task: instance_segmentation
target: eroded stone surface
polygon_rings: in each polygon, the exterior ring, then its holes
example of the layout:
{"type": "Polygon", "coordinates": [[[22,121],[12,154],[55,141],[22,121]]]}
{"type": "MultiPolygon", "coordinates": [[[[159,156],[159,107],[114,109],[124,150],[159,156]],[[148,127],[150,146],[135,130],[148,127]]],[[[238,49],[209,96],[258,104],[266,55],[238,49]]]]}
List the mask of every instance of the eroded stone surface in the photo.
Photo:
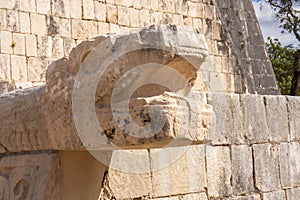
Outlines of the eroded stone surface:
{"type": "Polygon", "coordinates": [[[271,141],[278,142],[282,142],[289,141],[289,128],[288,123],[286,123],[288,120],[286,98],[282,96],[278,97],[275,96],[271,97],[269,96],[265,98],[266,106],[266,111],[268,126],[270,129],[270,137],[271,141]]]}
{"type": "Polygon", "coordinates": [[[104,180],[103,190],[101,192],[100,197],[105,199],[109,199],[106,193],[110,193],[111,197],[118,199],[128,199],[137,198],[151,193],[152,191],[150,169],[150,164],[149,155],[147,150],[139,150],[133,151],[128,150],[124,151],[114,151],[111,156],[109,164],[109,169],[106,176],[104,180]]]}
{"type": "Polygon", "coordinates": [[[300,161],[299,157],[300,149],[299,143],[293,142],[291,143],[282,143],[279,148],[280,152],[280,158],[279,156],[280,162],[280,171],[281,183],[283,188],[289,188],[293,187],[300,186],[300,170],[299,172],[300,165],[300,161]]]}
{"type": "Polygon", "coordinates": [[[263,195],[263,199],[266,200],[285,200],[286,198],[285,191],[275,191],[277,192],[264,193],[263,195]]]}
{"type": "Polygon", "coordinates": [[[287,195],[287,200],[295,200],[300,199],[300,188],[293,188],[291,189],[286,191],[287,195]]]}
{"type": "Polygon", "coordinates": [[[214,111],[216,115],[216,126],[215,131],[211,132],[214,134],[209,137],[212,141],[213,144],[233,144],[237,143],[238,144],[243,142],[244,138],[242,132],[242,115],[240,107],[239,95],[234,94],[218,93],[208,93],[208,103],[212,106],[214,111]]]}
{"type": "Polygon", "coordinates": [[[220,146],[216,147],[211,146],[207,146],[206,149],[207,170],[208,188],[208,195],[211,197],[219,197],[230,196],[232,193],[232,189],[231,180],[230,182],[232,172],[231,169],[231,164],[230,151],[229,147],[224,147],[220,146]]]}
{"type": "Polygon", "coordinates": [[[205,161],[205,152],[204,145],[193,145],[195,146],[177,147],[160,149],[156,149],[150,150],[151,168],[153,170],[152,175],[152,180],[153,196],[155,197],[171,195],[188,194],[190,193],[203,192],[207,186],[206,178],[205,161]]]}
{"type": "Polygon", "coordinates": [[[278,148],[278,146],[277,145],[273,146],[273,145],[266,143],[268,144],[261,144],[253,145],[254,155],[254,167],[255,173],[256,187],[260,190],[266,192],[270,191],[274,191],[280,189],[279,161],[278,148]]]}
{"type": "Polygon", "coordinates": [[[232,146],[231,150],[232,158],[232,178],[233,192],[235,195],[244,194],[250,193],[254,191],[253,178],[254,174],[253,171],[253,166],[252,151],[251,147],[250,147],[246,145],[239,145],[235,146],[232,146]]]}
{"type": "Polygon", "coordinates": [[[243,127],[246,141],[250,142],[251,143],[260,142],[264,142],[268,141],[269,137],[269,129],[267,125],[265,110],[264,102],[263,101],[263,97],[258,95],[241,95],[241,105],[243,113],[243,127]]]}
{"type": "Polygon", "coordinates": [[[9,199],[20,199],[18,198],[37,200],[41,199],[50,200],[59,198],[58,193],[57,194],[58,188],[54,186],[57,179],[57,170],[58,162],[57,155],[53,154],[46,154],[26,155],[20,155],[8,156],[0,159],[0,199],[6,200],[9,199]]]}
{"type": "Polygon", "coordinates": [[[299,98],[297,97],[287,97],[288,110],[289,114],[289,120],[290,136],[290,140],[293,141],[300,141],[300,124],[298,120],[300,116],[300,111],[299,98]]]}

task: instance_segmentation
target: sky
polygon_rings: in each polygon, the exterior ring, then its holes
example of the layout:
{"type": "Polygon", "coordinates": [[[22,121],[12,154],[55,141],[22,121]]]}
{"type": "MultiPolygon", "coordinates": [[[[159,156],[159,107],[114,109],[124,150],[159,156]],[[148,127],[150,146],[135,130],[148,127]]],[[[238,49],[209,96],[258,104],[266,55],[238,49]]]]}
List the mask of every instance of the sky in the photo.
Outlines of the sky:
{"type": "Polygon", "coordinates": [[[263,33],[264,39],[267,40],[268,36],[269,36],[273,38],[278,38],[280,42],[281,42],[283,46],[289,45],[291,44],[297,47],[299,42],[298,42],[293,35],[288,33],[284,34],[281,33],[281,29],[279,27],[280,23],[279,22],[275,17],[275,12],[271,9],[269,5],[265,4],[264,3],[262,7],[260,3],[254,1],[256,0],[252,0],[256,13],[258,19],[263,33]]]}

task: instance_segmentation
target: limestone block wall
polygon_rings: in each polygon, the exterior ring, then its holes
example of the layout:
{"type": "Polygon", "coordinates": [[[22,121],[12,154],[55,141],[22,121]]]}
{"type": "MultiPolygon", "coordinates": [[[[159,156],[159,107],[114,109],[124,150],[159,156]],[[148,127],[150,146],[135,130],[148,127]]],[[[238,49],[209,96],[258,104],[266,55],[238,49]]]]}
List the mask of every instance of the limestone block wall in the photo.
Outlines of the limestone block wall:
{"type": "Polygon", "coordinates": [[[6,92],[18,88],[24,88],[45,83],[45,68],[54,60],[68,55],[71,49],[82,41],[100,34],[123,32],[133,28],[142,27],[153,24],[169,23],[189,25],[199,29],[201,33],[205,34],[210,53],[209,63],[201,68],[212,91],[223,91],[240,93],[245,92],[267,94],[277,94],[278,90],[272,69],[264,48],[264,43],[256,17],[250,0],[239,1],[235,0],[220,1],[208,0],[86,0],[1,0],[0,5],[0,92],[6,92]],[[221,79],[223,83],[218,82],[221,79]]]}
{"type": "MultiPolygon", "coordinates": [[[[207,98],[209,104],[213,105],[216,115],[217,125],[215,135],[211,135],[212,140],[211,144],[192,145],[187,147],[178,147],[161,149],[137,150],[133,151],[142,155],[135,159],[131,158],[131,162],[122,164],[123,169],[145,165],[149,167],[149,173],[128,173],[113,169],[116,165],[112,164],[107,174],[107,182],[103,186],[105,191],[117,199],[132,199],[179,200],[183,199],[194,200],[215,200],[219,199],[232,200],[296,200],[300,198],[300,148],[299,143],[300,129],[298,121],[300,114],[300,99],[295,97],[251,95],[217,94],[208,94],[207,98]],[[178,159],[172,161],[174,154],[179,154],[178,159]],[[169,165],[163,165],[169,161],[169,165]],[[124,189],[118,190],[125,185],[124,189]]],[[[111,160],[124,160],[128,159],[126,152],[113,152],[111,160]]],[[[109,198],[102,193],[103,197],[109,198]]]]}
{"type": "MultiPolygon", "coordinates": [[[[87,152],[83,151],[74,151],[72,141],[68,139],[68,147],[59,146],[61,150],[57,151],[55,145],[44,145],[55,137],[44,135],[37,132],[25,130],[9,134],[2,134],[9,130],[0,126],[0,197],[5,200],[24,193],[11,194],[7,191],[23,191],[18,189],[24,185],[27,189],[25,194],[28,199],[59,200],[79,200],[83,199],[92,200],[96,199],[105,200],[145,199],[166,200],[217,200],[221,199],[230,200],[298,200],[300,196],[300,126],[299,122],[300,112],[300,99],[296,97],[275,96],[267,95],[205,93],[205,101],[213,107],[216,117],[216,129],[207,137],[212,141],[205,144],[201,144],[178,147],[172,147],[132,150],[100,151],[98,160],[87,152]],[[23,148],[22,153],[15,153],[21,150],[15,148],[23,148]],[[41,147],[49,150],[34,150],[41,147]]],[[[62,140],[66,140],[65,136],[56,136],[55,141],[58,145],[62,140]]],[[[17,107],[25,108],[24,104],[17,104],[17,107]]],[[[16,115],[16,118],[25,117],[27,115],[16,115]]],[[[39,125],[31,124],[33,129],[39,125]]],[[[0,109],[5,111],[5,104],[0,109]]],[[[27,98],[29,102],[29,95],[25,94],[27,98]]],[[[3,100],[6,95],[0,96],[3,100]]],[[[35,117],[41,119],[40,115],[35,117]]],[[[31,119],[37,123],[41,122],[31,119]]]]}

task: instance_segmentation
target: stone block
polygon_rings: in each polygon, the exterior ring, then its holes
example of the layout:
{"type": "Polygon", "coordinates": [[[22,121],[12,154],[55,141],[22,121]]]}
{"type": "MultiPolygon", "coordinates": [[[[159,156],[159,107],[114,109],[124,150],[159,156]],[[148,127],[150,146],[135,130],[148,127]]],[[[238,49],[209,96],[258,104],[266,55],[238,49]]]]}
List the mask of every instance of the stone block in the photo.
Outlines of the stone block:
{"type": "Polygon", "coordinates": [[[139,10],[132,8],[131,7],[129,11],[130,17],[130,23],[131,27],[140,27],[140,21],[139,14],[139,10]]]}
{"type": "Polygon", "coordinates": [[[254,175],[253,170],[253,166],[252,151],[251,147],[250,147],[246,145],[240,145],[236,146],[232,146],[231,150],[232,154],[232,178],[233,194],[236,195],[246,194],[250,193],[254,191],[253,178],[254,175]]]}
{"type": "Polygon", "coordinates": [[[151,184],[149,155],[147,150],[132,150],[134,151],[126,150],[122,150],[118,151],[114,151],[112,154],[108,172],[107,182],[104,182],[104,188],[108,187],[112,191],[115,198],[118,199],[132,199],[140,197],[145,195],[151,193],[152,189],[151,184]]]}
{"type": "Polygon", "coordinates": [[[270,140],[274,142],[284,142],[289,141],[289,132],[288,119],[287,108],[286,97],[282,96],[265,96],[266,109],[266,113],[268,126],[270,130],[270,140]]]}
{"type": "Polygon", "coordinates": [[[35,35],[31,35],[27,34],[25,36],[25,41],[26,45],[25,43],[26,55],[29,56],[35,56],[36,58],[37,54],[37,40],[35,35]]]}
{"type": "Polygon", "coordinates": [[[52,56],[52,37],[48,36],[38,36],[38,56],[41,57],[46,57],[51,58],[52,56]]]}
{"type": "Polygon", "coordinates": [[[119,5],[122,5],[129,8],[129,7],[133,7],[134,1],[135,0],[118,0],[122,2],[123,3],[119,5]]]}
{"type": "Polygon", "coordinates": [[[141,9],[145,9],[149,10],[150,8],[150,1],[145,1],[141,0],[140,3],[140,5],[141,9]]]}
{"type": "Polygon", "coordinates": [[[226,78],[225,74],[218,72],[210,72],[209,75],[210,75],[209,78],[209,87],[212,92],[217,92],[221,93],[224,92],[225,94],[226,90],[226,78]]]}
{"type": "Polygon", "coordinates": [[[71,22],[72,36],[72,38],[76,39],[80,39],[83,40],[87,39],[87,31],[88,33],[87,27],[87,23],[85,23],[85,22],[81,20],[77,20],[73,19],[71,22]]]}
{"type": "Polygon", "coordinates": [[[299,143],[293,142],[291,143],[284,143],[280,144],[280,149],[279,147],[280,153],[280,158],[279,156],[280,162],[280,171],[281,183],[283,188],[289,188],[293,187],[300,186],[300,170],[299,172],[300,166],[300,157],[299,159],[300,148],[299,143]]]}
{"type": "Polygon", "coordinates": [[[172,15],[173,21],[175,24],[183,24],[183,16],[182,15],[174,14],[172,15]]]}
{"type": "Polygon", "coordinates": [[[6,10],[2,9],[0,9],[0,26],[1,30],[6,30],[7,21],[6,20],[6,10]]]}
{"type": "Polygon", "coordinates": [[[19,6],[20,10],[23,11],[32,12],[36,12],[36,5],[35,0],[23,0],[18,3],[20,3],[19,6]]]}
{"type": "Polygon", "coordinates": [[[187,2],[188,6],[188,15],[191,17],[197,17],[197,4],[193,2],[189,1],[187,2]]]}
{"type": "Polygon", "coordinates": [[[104,0],[107,2],[105,3],[111,4],[115,4],[115,0],[104,0]]]}
{"type": "Polygon", "coordinates": [[[162,12],[175,13],[175,2],[172,0],[159,0],[159,11],[162,12]]]}
{"type": "Polygon", "coordinates": [[[119,6],[118,7],[118,23],[119,25],[130,26],[130,16],[129,9],[127,7],[119,6]]]}
{"type": "Polygon", "coordinates": [[[264,193],[263,195],[263,199],[266,200],[286,200],[286,198],[285,191],[274,191],[276,192],[264,193]]]}
{"type": "MultiPolygon", "coordinates": [[[[70,16],[71,7],[70,6],[71,1],[69,0],[56,0],[58,1],[53,1],[52,4],[52,15],[56,16],[61,17],[69,18],[70,16]]],[[[81,6],[78,6],[82,4],[77,5],[79,4],[76,5],[76,6],[81,9],[81,6]]],[[[75,10],[72,10],[72,12],[75,12],[75,10]]],[[[74,8],[73,6],[72,8],[74,8]]]]}
{"type": "Polygon", "coordinates": [[[0,32],[1,36],[0,45],[1,49],[1,53],[12,54],[13,50],[12,45],[12,33],[7,31],[2,31],[0,32]]]}
{"type": "Polygon", "coordinates": [[[207,186],[206,180],[205,161],[205,152],[204,145],[193,145],[195,146],[175,147],[171,148],[155,149],[150,149],[150,157],[151,161],[152,177],[153,197],[169,196],[170,195],[174,196],[176,195],[183,194],[200,192],[204,191],[207,186]]]}
{"type": "Polygon", "coordinates": [[[13,33],[13,42],[14,46],[13,49],[13,53],[19,55],[25,55],[25,34],[15,33],[13,33]]]}
{"type": "Polygon", "coordinates": [[[260,191],[267,192],[276,190],[280,189],[280,182],[279,167],[278,150],[278,146],[273,146],[270,144],[255,144],[253,145],[254,157],[254,166],[255,174],[256,186],[260,191]]]}
{"type": "Polygon", "coordinates": [[[204,7],[203,14],[203,18],[207,19],[211,19],[211,20],[215,19],[215,12],[216,12],[213,5],[206,4],[204,7]]]}
{"type": "Polygon", "coordinates": [[[7,30],[17,32],[19,31],[19,18],[18,11],[12,10],[7,10],[7,19],[6,17],[7,25],[7,30]]]}
{"type": "Polygon", "coordinates": [[[47,15],[51,13],[51,8],[50,1],[52,0],[36,0],[37,12],[37,13],[42,14],[43,14],[47,15]]]}
{"type": "Polygon", "coordinates": [[[110,29],[110,33],[117,33],[115,34],[120,33],[120,29],[119,25],[111,23],[109,25],[110,29]]]}
{"type": "Polygon", "coordinates": [[[299,143],[291,143],[290,145],[291,149],[290,150],[291,154],[291,158],[290,163],[291,169],[292,185],[295,187],[300,187],[300,170],[299,172],[300,166],[300,160],[299,155],[300,151],[300,147],[299,143]]]}
{"type": "Polygon", "coordinates": [[[83,19],[94,19],[95,17],[94,8],[94,4],[93,0],[82,0],[83,12],[83,19]]]}
{"type": "Polygon", "coordinates": [[[122,33],[130,31],[130,28],[129,27],[121,26],[120,27],[120,33],[122,33]]]}
{"type": "Polygon", "coordinates": [[[161,23],[166,24],[173,24],[174,22],[173,21],[172,14],[168,13],[163,13],[162,15],[162,19],[161,23]]]}
{"type": "Polygon", "coordinates": [[[92,38],[98,36],[98,29],[97,22],[93,21],[85,21],[87,29],[87,36],[88,38],[92,38]]]}
{"type": "Polygon", "coordinates": [[[300,102],[299,97],[289,97],[291,96],[287,97],[287,101],[289,117],[288,122],[289,122],[290,132],[290,140],[299,142],[300,140],[300,125],[299,121],[300,115],[300,102]]]}
{"type": "Polygon", "coordinates": [[[235,91],[235,79],[234,75],[227,74],[229,75],[226,76],[227,82],[227,91],[230,93],[234,93],[235,91]]]}
{"type": "Polygon", "coordinates": [[[61,58],[64,57],[64,53],[63,38],[59,37],[54,37],[52,40],[52,59],[56,60],[61,58]]]}
{"type": "Polygon", "coordinates": [[[221,37],[222,33],[222,26],[221,21],[216,21],[218,22],[212,22],[212,38],[213,40],[217,40],[219,41],[223,39],[221,37]]]}
{"type": "Polygon", "coordinates": [[[70,3],[70,8],[71,12],[70,13],[70,17],[74,19],[81,19],[82,17],[82,0],[71,0],[70,3]]]}
{"type": "Polygon", "coordinates": [[[139,14],[140,16],[140,22],[142,27],[147,26],[150,24],[150,15],[148,10],[141,10],[139,14]]]}
{"type": "Polygon", "coordinates": [[[133,0],[133,7],[137,9],[141,9],[142,7],[141,0],[133,0]]]}
{"type": "MultiPolygon", "coordinates": [[[[211,39],[210,45],[211,43],[210,47],[211,53],[215,56],[219,56],[218,41],[211,39]]],[[[211,36],[212,38],[212,35],[211,36]]]]}
{"type": "MultiPolygon", "coordinates": [[[[186,1],[178,1],[176,2],[175,11],[176,13],[184,15],[188,15],[188,5],[186,1]]],[[[162,2],[164,1],[160,0],[158,1],[162,2]]],[[[161,4],[159,4],[160,6],[161,8],[161,4]]]]}
{"type": "Polygon", "coordinates": [[[239,96],[235,94],[215,93],[208,93],[208,103],[213,107],[216,117],[216,121],[219,123],[216,123],[216,127],[215,131],[211,132],[213,134],[209,138],[213,144],[239,144],[243,143],[242,126],[241,122],[242,120],[242,114],[240,109],[239,96]]]}
{"type": "Polygon", "coordinates": [[[222,58],[219,56],[214,56],[213,58],[215,70],[218,72],[223,72],[222,67],[222,58]]]}
{"type": "Polygon", "coordinates": [[[160,24],[163,18],[163,17],[162,13],[158,12],[153,12],[152,14],[151,12],[150,19],[150,23],[153,24],[160,24]]]}
{"type": "Polygon", "coordinates": [[[29,13],[21,12],[19,12],[20,19],[19,17],[20,23],[19,21],[20,27],[20,32],[25,33],[30,33],[31,31],[30,18],[29,13]]]}
{"type": "Polygon", "coordinates": [[[206,146],[206,157],[207,167],[208,195],[211,197],[224,197],[232,195],[231,174],[232,176],[231,167],[230,151],[229,147],[221,146],[206,146]]]}
{"type": "Polygon", "coordinates": [[[158,1],[159,3],[159,0],[150,0],[150,7],[152,11],[158,11],[159,5],[158,1]]]}
{"type": "Polygon", "coordinates": [[[31,16],[31,30],[33,34],[36,34],[40,36],[43,35],[47,35],[47,30],[46,19],[45,15],[35,14],[33,13],[29,16],[31,16]]]}
{"type": "Polygon", "coordinates": [[[286,190],[286,195],[287,193],[286,197],[287,195],[287,200],[299,200],[300,198],[300,188],[293,188],[289,190],[286,190]]]}
{"type": "Polygon", "coordinates": [[[39,58],[32,57],[28,58],[28,80],[31,81],[45,81],[45,74],[48,64],[49,66],[49,62],[48,60],[44,58],[39,58]]]}
{"type": "Polygon", "coordinates": [[[241,105],[243,113],[243,127],[246,140],[247,141],[251,143],[264,142],[268,141],[269,137],[269,129],[267,125],[266,117],[265,108],[263,100],[263,97],[258,95],[242,95],[240,96],[241,100],[241,105]]]}
{"type": "Polygon", "coordinates": [[[106,20],[106,5],[103,3],[97,2],[99,1],[94,1],[95,13],[95,18],[100,21],[105,22],[106,20]]]}
{"type": "Polygon", "coordinates": [[[76,46],[75,44],[75,40],[70,38],[65,38],[63,42],[63,46],[64,54],[65,58],[67,55],[68,57],[72,49],[76,46]]]}
{"type": "Polygon", "coordinates": [[[58,17],[50,17],[48,18],[47,19],[47,23],[48,35],[57,35],[63,37],[71,37],[71,24],[69,19],[62,18],[58,17]]]}
{"type": "Polygon", "coordinates": [[[110,4],[106,4],[106,20],[107,22],[116,24],[118,21],[118,10],[117,6],[112,5],[110,4]]]}
{"type": "Polygon", "coordinates": [[[12,9],[10,10],[14,9],[14,8],[16,4],[16,2],[19,2],[16,0],[1,0],[0,3],[0,7],[3,8],[8,9],[12,9]]]}
{"type": "MultiPolygon", "coordinates": [[[[222,56],[221,57],[221,61],[222,71],[223,73],[227,73],[232,76],[233,76],[233,75],[229,73],[229,60],[227,56],[225,55],[224,55],[222,56]]],[[[220,46],[220,43],[218,43],[218,46],[220,46]]],[[[218,53],[220,54],[222,55],[222,53],[218,53]]]]}
{"type": "Polygon", "coordinates": [[[10,74],[11,74],[10,57],[10,55],[4,54],[0,54],[0,80],[10,80],[11,78],[10,74]]]}
{"type": "Polygon", "coordinates": [[[26,82],[27,80],[27,68],[26,57],[24,56],[11,55],[11,63],[12,75],[12,79],[15,81],[22,81],[26,82]]]}
{"type": "Polygon", "coordinates": [[[59,27],[59,35],[63,37],[71,37],[71,24],[69,19],[60,18],[59,23],[60,24],[59,27]]]}
{"type": "Polygon", "coordinates": [[[291,172],[290,159],[291,155],[290,148],[290,144],[288,143],[281,143],[279,148],[280,158],[279,156],[280,166],[280,175],[282,188],[290,188],[292,185],[291,176],[291,172]]]}
{"type": "Polygon", "coordinates": [[[106,34],[110,32],[110,28],[109,23],[101,22],[99,22],[98,25],[98,32],[101,36],[101,34],[106,34]]]}
{"type": "Polygon", "coordinates": [[[55,36],[59,34],[59,26],[61,26],[60,22],[59,24],[59,19],[61,18],[57,17],[50,16],[48,17],[47,15],[46,19],[47,25],[47,35],[51,36],[55,36]]]}

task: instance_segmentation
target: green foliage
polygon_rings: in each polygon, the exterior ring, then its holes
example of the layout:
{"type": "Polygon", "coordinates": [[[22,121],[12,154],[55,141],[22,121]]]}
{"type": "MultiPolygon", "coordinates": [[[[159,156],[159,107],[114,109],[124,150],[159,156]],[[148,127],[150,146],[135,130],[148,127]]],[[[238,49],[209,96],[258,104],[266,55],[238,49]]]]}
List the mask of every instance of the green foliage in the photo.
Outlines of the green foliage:
{"type": "Polygon", "coordinates": [[[292,83],[293,74],[294,70],[293,69],[294,57],[293,55],[295,51],[294,49],[287,47],[282,47],[282,46],[278,39],[271,39],[269,36],[266,44],[267,46],[267,51],[272,63],[273,67],[278,83],[279,86],[281,90],[281,94],[285,95],[289,95],[292,83]]]}
{"type": "Polygon", "coordinates": [[[287,31],[285,32],[293,33],[299,41],[300,37],[299,36],[300,26],[299,27],[300,20],[299,15],[300,11],[296,9],[295,9],[298,4],[299,7],[299,4],[300,0],[282,0],[278,1],[272,0],[268,0],[268,2],[272,5],[274,10],[277,11],[276,17],[280,20],[282,31],[283,32],[287,31]]]}

